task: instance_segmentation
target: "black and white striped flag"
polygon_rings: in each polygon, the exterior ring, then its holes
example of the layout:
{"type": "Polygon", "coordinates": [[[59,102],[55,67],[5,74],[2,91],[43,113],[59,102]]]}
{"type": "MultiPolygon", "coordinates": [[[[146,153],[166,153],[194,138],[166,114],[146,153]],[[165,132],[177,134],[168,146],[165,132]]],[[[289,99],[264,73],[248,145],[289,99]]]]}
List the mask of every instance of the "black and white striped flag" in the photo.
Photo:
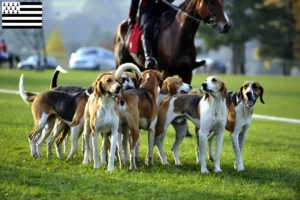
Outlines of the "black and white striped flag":
{"type": "Polygon", "coordinates": [[[42,27],[42,2],[2,2],[2,28],[5,29],[41,29],[42,27]]]}

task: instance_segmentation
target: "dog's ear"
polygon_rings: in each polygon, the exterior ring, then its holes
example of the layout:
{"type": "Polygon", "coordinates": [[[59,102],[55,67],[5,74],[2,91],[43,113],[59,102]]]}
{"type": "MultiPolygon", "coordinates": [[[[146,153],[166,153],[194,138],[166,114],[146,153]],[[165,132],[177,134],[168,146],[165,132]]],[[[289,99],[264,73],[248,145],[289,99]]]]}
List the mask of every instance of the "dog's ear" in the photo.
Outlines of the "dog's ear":
{"type": "Polygon", "coordinates": [[[100,98],[102,95],[102,90],[101,86],[102,88],[102,84],[101,80],[97,82],[95,87],[94,90],[94,94],[96,98],[100,98]]]}
{"type": "Polygon", "coordinates": [[[174,84],[167,84],[167,87],[169,92],[171,96],[174,95],[178,94],[177,93],[177,90],[174,84]]]}
{"type": "Polygon", "coordinates": [[[225,99],[226,99],[227,95],[227,89],[223,81],[221,86],[222,98],[225,99]]]}
{"type": "Polygon", "coordinates": [[[241,89],[237,92],[238,102],[236,103],[240,103],[243,98],[243,84],[240,88],[241,89]]]}
{"type": "Polygon", "coordinates": [[[258,86],[258,88],[260,91],[260,96],[259,94],[260,98],[261,103],[265,104],[264,99],[263,101],[263,96],[264,90],[262,86],[257,82],[254,83],[258,86]]]}
{"type": "Polygon", "coordinates": [[[168,94],[169,89],[168,88],[168,83],[166,82],[162,85],[161,89],[162,88],[160,91],[161,94],[168,94]]]}
{"type": "Polygon", "coordinates": [[[163,77],[161,72],[154,70],[151,71],[155,74],[155,75],[157,78],[158,84],[160,88],[162,88],[163,82],[163,77]]]}
{"type": "Polygon", "coordinates": [[[208,100],[206,99],[210,96],[209,95],[208,93],[204,93],[204,100],[208,100]]]}
{"type": "Polygon", "coordinates": [[[135,88],[139,88],[141,81],[142,78],[140,77],[139,76],[136,72],[135,75],[135,77],[133,81],[134,83],[135,88]]]}

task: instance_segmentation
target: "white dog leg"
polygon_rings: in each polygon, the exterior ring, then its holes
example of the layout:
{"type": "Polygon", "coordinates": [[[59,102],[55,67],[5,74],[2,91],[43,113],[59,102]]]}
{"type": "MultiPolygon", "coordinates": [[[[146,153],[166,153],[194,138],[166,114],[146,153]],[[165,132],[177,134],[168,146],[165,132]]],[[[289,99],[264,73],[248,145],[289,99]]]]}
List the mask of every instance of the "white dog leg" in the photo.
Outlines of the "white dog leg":
{"type": "Polygon", "coordinates": [[[81,137],[85,138],[83,140],[85,143],[84,148],[85,146],[84,153],[84,158],[82,164],[87,164],[89,163],[90,151],[90,147],[91,147],[90,143],[90,139],[91,131],[90,126],[89,119],[86,119],[84,123],[84,127],[83,136],[81,137]]]}
{"type": "Polygon", "coordinates": [[[71,127],[71,137],[72,141],[71,150],[67,158],[67,160],[68,160],[72,159],[74,155],[75,155],[77,151],[78,141],[81,129],[82,129],[83,119],[79,124],[73,127],[71,127]]]}
{"type": "Polygon", "coordinates": [[[118,138],[118,134],[117,127],[113,128],[113,129],[111,133],[111,141],[110,152],[108,164],[108,171],[113,171],[114,169],[114,160],[116,149],[117,142],[118,138]]]}
{"type": "Polygon", "coordinates": [[[98,131],[96,132],[95,130],[95,133],[93,137],[92,138],[93,157],[94,163],[94,168],[99,168],[100,166],[99,158],[98,145],[98,139],[99,133],[98,131]]]}
{"type": "Polygon", "coordinates": [[[41,149],[42,145],[46,139],[50,134],[52,130],[54,125],[55,119],[48,119],[44,129],[43,130],[42,135],[39,139],[36,145],[37,151],[37,156],[40,157],[41,157],[41,149]]]}
{"type": "Polygon", "coordinates": [[[221,168],[220,167],[220,157],[221,151],[223,140],[224,133],[224,129],[219,129],[218,131],[217,129],[216,142],[216,155],[215,166],[215,170],[213,171],[218,172],[222,172],[221,168]]]}
{"type": "Polygon", "coordinates": [[[187,120],[185,120],[181,123],[172,123],[173,126],[175,130],[176,134],[176,138],[172,148],[174,159],[175,161],[175,165],[182,165],[179,158],[178,153],[180,145],[182,142],[188,130],[187,120]]]}
{"type": "Polygon", "coordinates": [[[198,133],[199,140],[199,144],[198,148],[200,153],[198,154],[200,154],[199,158],[201,165],[201,173],[209,173],[209,172],[206,165],[206,143],[208,131],[206,131],[201,128],[200,129],[198,133]]]}
{"type": "Polygon", "coordinates": [[[209,157],[210,161],[214,162],[215,161],[215,157],[212,144],[213,142],[213,140],[215,136],[216,135],[214,131],[212,132],[210,132],[208,138],[209,152],[209,157]]]}

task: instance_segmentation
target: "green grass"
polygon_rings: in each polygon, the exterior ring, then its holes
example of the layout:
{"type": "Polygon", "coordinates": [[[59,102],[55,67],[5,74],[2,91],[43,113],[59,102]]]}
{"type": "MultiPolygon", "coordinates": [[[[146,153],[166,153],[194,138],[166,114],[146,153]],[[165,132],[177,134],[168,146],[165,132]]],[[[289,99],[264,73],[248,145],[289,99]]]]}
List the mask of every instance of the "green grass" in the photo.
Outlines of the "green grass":
{"type": "MultiPolygon", "coordinates": [[[[132,172],[128,168],[120,169],[115,165],[115,171],[111,173],[107,172],[105,167],[94,169],[92,164],[82,166],[83,155],[79,152],[72,161],[60,160],[56,158],[47,159],[45,147],[43,145],[42,159],[31,159],[27,136],[32,128],[33,122],[31,114],[31,105],[24,103],[18,95],[0,93],[0,149],[0,199],[298,199],[300,194],[300,145],[299,124],[264,121],[255,119],[250,127],[245,144],[243,157],[246,171],[236,172],[233,167],[234,157],[228,132],[225,133],[221,157],[221,165],[223,172],[219,174],[212,173],[208,175],[201,175],[199,165],[195,163],[195,136],[191,139],[185,139],[182,144],[179,153],[183,166],[175,166],[172,154],[170,150],[174,140],[174,133],[172,127],[168,131],[165,143],[166,154],[170,165],[166,166],[161,165],[155,148],[155,165],[149,168],[142,164],[146,154],[147,138],[145,131],[141,135],[141,157],[136,171],[132,172]]],[[[247,80],[254,80],[259,81],[265,90],[264,98],[266,105],[257,102],[255,109],[256,114],[272,115],[281,117],[300,118],[300,89],[299,78],[262,76],[251,77],[241,76],[221,75],[229,90],[238,90],[242,83],[247,80]]],[[[0,88],[17,90],[20,74],[24,73],[24,83],[26,91],[35,91],[40,92],[48,89],[53,71],[47,71],[42,73],[33,71],[18,71],[0,70],[0,88]]],[[[79,71],[71,71],[67,74],[61,74],[58,81],[59,85],[74,85],[89,86],[97,76],[97,72],[79,71]]],[[[199,87],[207,75],[198,75],[193,78],[193,87],[199,87]]],[[[208,161],[208,169],[213,172],[213,163],[208,161]]],[[[194,126],[189,126],[192,133],[194,126]]]]}

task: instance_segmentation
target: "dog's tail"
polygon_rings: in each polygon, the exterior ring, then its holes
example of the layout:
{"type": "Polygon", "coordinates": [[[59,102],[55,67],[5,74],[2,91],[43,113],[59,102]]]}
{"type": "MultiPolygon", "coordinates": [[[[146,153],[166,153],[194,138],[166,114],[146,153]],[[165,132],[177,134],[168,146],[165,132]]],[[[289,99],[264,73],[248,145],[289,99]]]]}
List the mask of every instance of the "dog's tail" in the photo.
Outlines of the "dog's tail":
{"type": "Polygon", "coordinates": [[[134,64],[132,63],[125,63],[121,65],[120,65],[116,71],[115,73],[115,77],[119,79],[126,70],[134,70],[140,78],[141,77],[142,77],[140,69],[134,64]]]}
{"type": "Polygon", "coordinates": [[[37,95],[36,93],[28,92],[26,92],[24,88],[23,73],[20,78],[19,85],[19,93],[21,97],[26,103],[31,102],[33,102],[35,98],[37,95]]]}
{"type": "Polygon", "coordinates": [[[57,79],[59,72],[66,73],[68,72],[60,66],[57,66],[55,70],[51,81],[50,88],[51,89],[55,88],[56,86],[57,88],[57,79]]]}

